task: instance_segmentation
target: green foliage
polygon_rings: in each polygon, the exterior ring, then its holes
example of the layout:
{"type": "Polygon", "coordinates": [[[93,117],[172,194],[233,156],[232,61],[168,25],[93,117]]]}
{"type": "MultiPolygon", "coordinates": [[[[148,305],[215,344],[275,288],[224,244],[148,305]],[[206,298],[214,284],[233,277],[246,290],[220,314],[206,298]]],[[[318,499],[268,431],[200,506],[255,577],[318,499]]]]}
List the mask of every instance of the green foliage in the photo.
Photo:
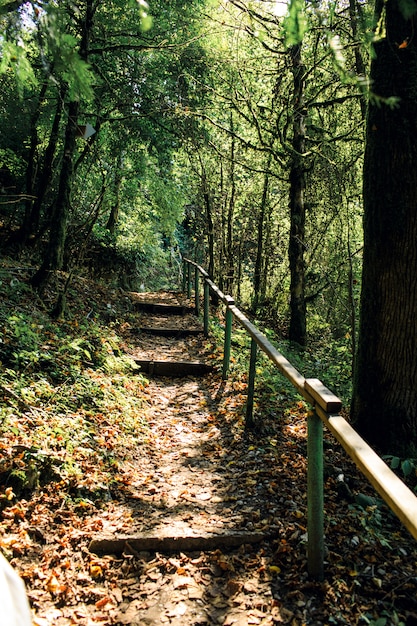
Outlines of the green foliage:
{"type": "MultiPolygon", "coordinates": [[[[8,71],[13,72],[21,96],[26,86],[38,84],[34,67],[38,62],[33,60],[40,56],[42,67],[47,74],[52,74],[59,81],[64,80],[69,85],[69,97],[74,100],[83,99],[88,102],[94,99],[93,87],[96,81],[95,74],[87,62],[80,57],[79,44],[80,37],[76,33],[76,24],[81,13],[76,17],[64,6],[52,3],[45,3],[41,9],[27,6],[15,11],[11,11],[0,28],[2,35],[0,42],[1,55],[0,66],[0,74],[8,71]]],[[[144,0],[131,0],[132,16],[137,20],[141,31],[146,33],[152,26],[153,21],[149,13],[148,3],[144,0]]]]}
{"type": "MultiPolygon", "coordinates": [[[[21,454],[12,456],[0,468],[1,481],[9,488],[4,497],[0,496],[0,508],[10,505],[10,499],[27,493],[52,480],[67,481],[69,485],[82,479],[83,471],[81,464],[95,451],[99,451],[100,466],[108,473],[110,485],[116,470],[110,453],[106,454],[106,442],[102,428],[110,428],[113,437],[117,433],[122,448],[142,439],[146,430],[146,422],[143,410],[143,390],[147,383],[132,358],[123,352],[120,340],[108,320],[95,319],[77,311],[77,317],[63,323],[51,320],[29,287],[12,278],[6,267],[2,267],[0,287],[0,386],[4,399],[0,404],[0,429],[3,435],[25,436],[28,425],[31,433],[31,446],[21,454]]],[[[77,292],[77,296],[85,297],[85,293],[77,292]]]]}
{"type": "Polygon", "coordinates": [[[364,531],[361,535],[361,540],[366,543],[371,545],[377,542],[381,545],[390,549],[391,545],[389,537],[391,531],[386,522],[386,512],[382,511],[378,505],[362,507],[362,506],[349,505],[349,509],[364,531]]]}
{"type": "Polygon", "coordinates": [[[299,44],[303,39],[308,27],[308,24],[305,12],[305,0],[290,0],[288,14],[284,21],[285,41],[288,48],[299,44]]]}
{"type": "Polygon", "coordinates": [[[401,620],[396,611],[383,610],[379,616],[372,615],[368,613],[361,615],[361,619],[364,624],[371,626],[406,626],[405,622],[401,620]]]}
{"type": "MultiPolygon", "coordinates": [[[[307,349],[300,349],[297,345],[285,340],[272,330],[264,327],[255,320],[255,324],[260,328],[264,335],[305,378],[319,378],[332,391],[341,398],[346,407],[349,403],[351,390],[351,369],[352,359],[349,342],[345,339],[338,342],[333,340],[329,334],[324,333],[307,349]]],[[[278,369],[263,352],[259,350],[257,359],[255,388],[257,397],[266,405],[289,400],[298,401],[302,398],[291,383],[280,373],[278,369]]],[[[237,326],[232,333],[231,362],[231,375],[238,378],[244,377],[248,371],[250,348],[250,338],[244,329],[237,326]]],[[[214,320],[211,325],[211,331],[217,345],[222,346],[224,334],[224,327],[214,320]]]]}
{"type": "Polygon", "coordinates": [[[383,97],[378,95],[371,91],[370,90],[369,97],[369,101],[371,104],[380,108],[383,106],[387,106],[391,109],[399,108],[400,104],[400,100],[397,96],[383,97]]]}
{"type": "Polygon", "coordinates": [[[36,323],[31,322],[27,316],[23,315],[14,315],[9,317],[7,321],[11,332],[11,340],[8,347],[12,349],[11,357],[11,362],[19,368],[23,367],[26,368],[39,362],[41,355],[36,323]]]}
{"type": "Polygon", "coordinates": [[[20,157],[14,153],[11,149],[7,148],[0,148],[0,169],[6,168],[8,170],[15,176],[20,176],[24,173],[25,165],[20,157]]]}
{"type": "Polygon", "coordinates": [[[90,66],[85,61],[80,58],[78,51],[78,45],[76,39],[72,36],[68,34],[63,34],[60,40],[59,54],[57,55],[56,62],[57,70],[61,72],[62,78],[69,86],[68,96],[70,100],[78,100],[82,98],[88,102],[94,101],[94,91],[93,87],[96,80],[90,66]]]}
{"type": "Polygon", "coordinates": [[[417,459],[413,458],[401,458],[397,456],[393,455],[386,455],[382,458],[389,464],[390,468],[396,472],[416,493],[417,491],[417,459]]]}
{"type": "Polygon", "coordinates": [[[140,26],[142,31],[145,32],[151,29],[153,24],[153,19],[151,15],[149,15],[149,6],[147,0],[131,0],[131,4],[136,5],[140,21],[140,26]]]}
{"type": "Polygon", "coordinates": [[[27,57],[26,49],[12,41],[3,40],[0,44],[1,57],[0,62],[0,74],[10,72],[14,74],[20,97],[23,97],[24,88],[29,85],[36,86],[37,84],[37,80],[30,62],[27,57]]]}

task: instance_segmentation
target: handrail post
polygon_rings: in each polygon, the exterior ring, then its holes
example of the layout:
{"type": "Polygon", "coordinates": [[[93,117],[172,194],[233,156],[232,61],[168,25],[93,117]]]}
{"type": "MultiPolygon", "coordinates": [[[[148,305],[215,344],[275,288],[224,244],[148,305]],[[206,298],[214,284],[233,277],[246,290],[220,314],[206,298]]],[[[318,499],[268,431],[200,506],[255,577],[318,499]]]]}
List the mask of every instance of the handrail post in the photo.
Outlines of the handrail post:
{"type": "Polygon", "coordinates": [[[253,416],[254,396],[254,391],[256,371],[256,363],[258,348],[256,341],[252,337],[251,344],[250,359],[247,396],[246,413],[245,427],[249,428],[253,428],[254,424],[253,416]]]}
{"type": "Polygon", "coordinates": [[[195,315],[198,317],[200,314],[200,309],[199,290],[199,270],[197,266],[195,266],[195,315]]]}
{"type": "Polygon", "coordinates": [[[187,274],[187,268],[188,264],[185,258],[183,258],[182,285],[182,291],[184,294],[186,290],[187,274]]]}
{"type": "Polygon", "coordinates": [[[208,338],[209,330],[209,286],[206,280],[204,280],[204,323],[203,321],[204,327],[204,336],[208,338]]]}
{"type": "Polygon", "coordinates": [[[191,298],[191,290],[192,292],[191,283],[191,263],[188,263],[187,282],[187,297],[190,298],[191,298]]]}
{"type": "Polygon", "coordinates": [[[307,454],[308,458],[307,483],[307,519],[308,541],[307,551],[308,555],[308,572],[311,577],[317,580],[322,580],[324,575],[323,569],[324,553],[324,512],[323,459],[323,425],[321,420],[315,411],[310,411],[307,418],[308,424],[307,454]]]}
{"type": "Polygon", "coordinates": [[[226,298],[225,325],[224,348],[223,362],[222,379],[226,380],[228,376],[230,361],[231,344],[232,324],[232,313],[229,306],[234,305],[234,300],[231,296],[227,295],[226,298]]]}

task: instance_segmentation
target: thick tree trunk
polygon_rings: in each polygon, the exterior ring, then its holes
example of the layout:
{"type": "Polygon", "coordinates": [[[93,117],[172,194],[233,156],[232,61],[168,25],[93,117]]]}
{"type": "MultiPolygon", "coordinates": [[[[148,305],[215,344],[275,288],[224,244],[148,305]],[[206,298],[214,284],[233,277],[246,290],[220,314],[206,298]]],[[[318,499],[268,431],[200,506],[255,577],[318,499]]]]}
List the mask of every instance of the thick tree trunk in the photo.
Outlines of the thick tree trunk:
{"type": "Polygon", "coordinates": [[[32,283],[35,287],[42,286],[48,278],[50,271],[58,270],[62,268],[63,264],[69,207],[73,165],[73,157],[75,149],[76,135],[77,130],[76,123],[78,118],[79,102],[70,102],[68,110],[68,118],[65,136],[64,148],[64,152],[60,175],[59,186],[54,210],[52,216],[50,231],[49,242],[42,265],[32,279],[32,283]]]}
{"type": "Polygon", "coordinates": [[[41,218],[41,209],[54,173],[52,168],[58,142],[60,125],[63,109],[63,102],[65,98],[66,87],[63,87],[60,91],[56,110],[51,130],[47,147],[45,152],[41,169],[36,186],[36,197],[31,210],[26,219],[24,228],[26,238],[38,231],[41,218]]]}
{"type": "MultiPolygon", "coordinates": [[[[58,270],[63,266],[67,228],[67,224],[70,206],[71,187],[74,167],[74,159],[78,126],[78,119],[80,108],[79,100],[69,102],[62,161],[58,190],[51,221],[49,240],[45,256],[40,268],[32,278],[31,283],[36,287],[42,287],[47,280],[51,271],[58,270]]],[[[92,33],[94,12],[96,8],[92,0],[87,0],[85,7],[85,15],[82,25],[82,33],[79,52],[81,58],[86,61],[88,57],[89,42],[92,33]]]]}
{"type": "Polygon", "coordinates": [[[305,283],[304,241],[305,235],[305,204],[304,200],[305,182],[305,170],[303,160],[303,154],[305,150],[305,117],[303,101],[304,87],[304,74],[305,70],[301,55],[301,44],[297,44],[290,49],[292,65],[294,91],[293,96],[293,154],[290,173],[290,223],[289,260],[291,281],[290,288],[290,318],[289,339],[303,346],[307,342],[306,321],[305,283]]]}
{"type": "Polygon", "coordinates": [[[364,169],[364,252],[359,342],[352,408],[352,415],[359,431],[368,441],[383,451],[401,455],[416,454],[417,448],[417,44],[414,40],[415,18],[405,20],[400,11],[400,0],[386,0],[386,37],[375,44],[375,56],[371,68],[372,91],[376,96],[386,98],[394,96],[399,98],[397,106],[371,101],[368,109],[367,134],[364,169]]]}
{"type": "Polygon", "coordinates": [[[26,192],[29,197],[26,202],[24,222],[19,232],[19,237],[22,244],[26,242],[31,233],[29,227],[31,220],[30,218],[34,199],[35,183],[37,172],[36,162],[39,142],[38,129],[38,123],[48,86],[48,81],[44,81],[42,85],[41,90],[36,109],[33,114],[31,120],[31,129],[30,146],[26,174],[26,192]]]}

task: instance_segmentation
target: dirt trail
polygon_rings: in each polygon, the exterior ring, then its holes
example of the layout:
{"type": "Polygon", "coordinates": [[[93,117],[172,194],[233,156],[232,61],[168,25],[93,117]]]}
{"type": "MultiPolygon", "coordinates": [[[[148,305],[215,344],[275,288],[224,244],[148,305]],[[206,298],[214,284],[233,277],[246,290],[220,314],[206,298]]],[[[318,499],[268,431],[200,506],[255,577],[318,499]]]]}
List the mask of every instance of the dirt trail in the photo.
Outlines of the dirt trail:
{"type": "MultiPolygon", "coordinates": [[[[198,333],[186,338],[183,330],[202,326],[189,311],[190,301],[175,294],[165,294],[167,305],[181,304],[183,315],[138,309],[140,300],[151,298],[160,303],[162,294],[128,294],[79,278],[74,304],[79,316],[58,327],[65,340],[47,330],[43,334],[42,350],[54,357],[45,362],[46,372],[36,370],[33,384],[17,385],[2,399],[6,418],[0,440],[0,459],[5,477],[23,469],[26,487],[3,484],[0,538],[3,550],[25,582],[34,616],[34,626],[116,626],[120,625],[233,626],[289,624],[293,626],[352,625],[376,623],[416,625],[417,616],[415,565],[417,561],[415,544],[392,516],[372,506],[365,509],[355,506],[355,494],[375,495],[371,487],[361,476],[331,435],[325,432],[325,520],[326,546],[325,581],[317,582],[308,577],[306,553],[307,504],[306,499],[306,404],[289,394],[277,378],[272,382],[260,356],[255,399],[256,432],[245,431],[243,414],[248,384],[240,363],[249,355],[238,354],[238,344],[233,345],[229,381],[221,381],[218,347],[198,333]],[[203,377],[162,378],[149,373],[149,384],[123,365],[123,351],[139,361],[208,361],[215,368],[203,377]],[[165,328],[172,323],[175,336],[144,333],[143,328],[165,328]],[[225,544],[225,537],[237,538],[238,545],[225,544]],[[61,375],[77,362],[68,380],[61,375]],[[103,354],[109,354],[111,368],[108,372],[103,354]],[[92,362],[97,344],[99,361],[92,362]],[[98,320],[90,328],[90,314],[98,320]],[[69,352],[64,360],[61,348],[69,352]]],[[[31,292],[24,290],[19,294],[19,311],[49,329],[49,321],[39,312],[34,316],[31,292]]],[[[12,330],[6,326],[3,355],[14,338],[12,330]]],[[[4,391],[13,383],[6,379],[4,391]]]]}
{"type": "MultiPolygon", "coordinates": [[[[263,471],[258,452],[245,436],[239,414],[245,397],[228,388],[216,373],[205,377],[167,378],[152,378],[148,388],[150,403],[146,415],[150,433],[145,456],[140,450],[136,459],[130,459],[130,477],[126,485],[124,502],[111,502],[101,514],[102,528],[93,547],[112,552],[113,542],[128,537],[144,542],[139,549],[128,539],[122,547],[125,557],[130,554],[137,564],[135,580],[122,594],[128,600],[117,608],[113,618],[120,624],[273,624],[275,617],[285,621],[285,608],[282,615],[269,587],[269,574],[255,554],[259,547],[247,545],[258,538],[280,537],[275,518],[277,507],[269,467],[263,471]],[[180,541],[181,551],[154,551],[155,542],[168,539],[168,548],[180,541]],[[242,545],[231,550],[223,547],[230,540],[242,545]],[[222,411],[222,405],[235,402],[235,410],[222,411]]],[[[137,359],[194,360],[206,357],[204,335],[180,339],[164,338],[141,334],[135,338],[131,332],[128,352],[137,359]]],[[[157,325],[156,317],[143,314],[140,319],[145,327],[157,325]]],[[[178,318],[163,318],[163,325],[179,327],[178,318]]],[[[187,325],[198,326],[198,321],[187,316],[187,325]]]]}

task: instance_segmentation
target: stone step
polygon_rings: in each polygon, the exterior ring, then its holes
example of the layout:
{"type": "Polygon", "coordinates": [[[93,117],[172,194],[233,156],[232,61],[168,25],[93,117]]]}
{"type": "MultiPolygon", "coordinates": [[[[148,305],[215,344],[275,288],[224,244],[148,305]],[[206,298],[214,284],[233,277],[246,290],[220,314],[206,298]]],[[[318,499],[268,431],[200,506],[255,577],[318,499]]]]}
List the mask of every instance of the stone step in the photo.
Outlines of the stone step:
{"type": "Polygon", "coordinates": [[[175,328],[163,327],[141,327],[137,330],[141,333],[144,333],[154,335],[169,337],[182,338],[190,336],[197,336],[203,333],[203,329],[194,328],[190,329],[175,328]]]}
{"type": "Polygon", "coordinates": [[[195,312],[195,308],[191,306],[182,305],[166,304],[150,302],[142,301],[144,302],[136,301],[133,304],[134,308],[138,310],[146,313],[150,313],[168,315],[183,315],[192,314],[195,312]]]}
{"type": "Polygon", "coordinates": [[[91,541],[89,545],[89,551],[97,555],[110,554],[120,555],[124,553],[138,553],[144,551],[172,552],[177,551],[210,551],[222,548],[233,548],[248,544],[260,543],[267,538],[266,533],[252,532],[226,532],[219,534],[202,534],[190,536],[166,536],[147,534],[133,536],[99,537],[91,541]]]}
{"type": "Polygon", "coordinates": [[[182,361],[142,360],[135,360],[135,363],[140,367],[142,372],[153,376],[182,377],[191,375],[194,376],[204,376],[213,370],[213,367],[203,362],[182,361]]]}

